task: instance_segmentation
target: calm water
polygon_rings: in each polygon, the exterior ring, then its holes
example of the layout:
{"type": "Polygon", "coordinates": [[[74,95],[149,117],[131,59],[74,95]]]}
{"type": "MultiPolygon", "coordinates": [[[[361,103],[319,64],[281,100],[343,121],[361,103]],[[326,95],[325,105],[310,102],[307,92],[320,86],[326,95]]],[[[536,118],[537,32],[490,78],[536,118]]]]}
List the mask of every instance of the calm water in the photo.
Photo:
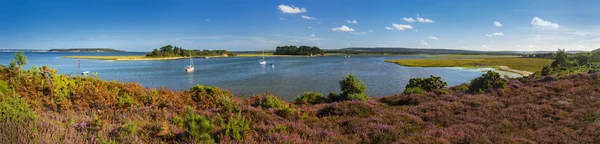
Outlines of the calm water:
{"type": "MultiPolygon", "coordinates": [[[[77,59],[64,59],[59,56],[72,55],[141,55],[145,53],[24,53],[28,58],[27,69],[33,65],[47,65],[56,69],[61,73],[66,74],[72,73],[76,74],[84,71],[97,72],[102,79],[109,80],[128,81],[137,82],[145,86],[154,88],[164,86],[177,90],[186,90],[197,84],[220,87],[245,96],[256,94],[262,94],[268,91],[282,96],[287,100],[292,100],[304,92],[311,91],[317,91],[326,94],[332,91],[339,92],[338,81],[344,76],[350,73],[357,75],[367,87],[367,93],[373,97],[381,97],[401,93],[410,78],[420,77],[439,76],[450,85],[456,85],[467,82],[484,73],[479,69],[441,68],[423,68],[405,67],[383,61],[387,59],[397,59],[416,58],[416,55],[408,56],[383,56],[323,57],[267,57],[268,63],[267,67],[257,64],[261,57],[248,57],[214,58],[208,59],[198,58],[194,59],[195,69],[193,73],[184,73],[184,67],[189,63],[189,59],[158,61],[121,61],[89,60],[81,59],[81,68],[77,67],[77,59]],[[275,68],[268,67],[271,63],[275,64],[275,68]]],[[[9,61],[13,58],[13,53],[0,53],[0,64],[8,65],[9,61]]]]}

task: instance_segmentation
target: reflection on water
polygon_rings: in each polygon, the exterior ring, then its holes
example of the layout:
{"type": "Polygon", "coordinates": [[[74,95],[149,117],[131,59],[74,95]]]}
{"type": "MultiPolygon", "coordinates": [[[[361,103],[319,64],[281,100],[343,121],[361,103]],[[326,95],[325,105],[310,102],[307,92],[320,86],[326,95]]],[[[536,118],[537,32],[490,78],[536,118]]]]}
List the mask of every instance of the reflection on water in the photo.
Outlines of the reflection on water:
{"type": "MultiPolygon", "coordinates": [[[[245,96],[257,94],[263,94],[267,91],[280,95],[286,100],[292,100],[304,92],[315,91],[323,93],[339,92],[339,86],[338,82],[342,77],[351,73],[356,74],[367,87],[366,93],[374,97],[388,96],[401,93],[410,78],[420,77],[439,76],[451,86],[468,82],[472,79],[484,73],[479,70],[474,70],[454,68],[430,68],[404,67],[383,61],[387,59],[394,59],[415,58],[419,56],[358,56],[346,57],[342,56],[336,57],[270,57],[269,62],[277,65],[277,69],[264,65],[259,64],[256,57],[239,57],[204,59],[194,59],[195,71],[190,73],[184,72],[183,68],[189,64],[189,59],[158,61],[125,61],[81,60],[81,67],[77,68],[77,59],[65,59],[56,57],[67,55],[144,55],[144,53],[26,53],[28,64],[24,67],[47,65],[56,69],[61,73],[67,74],[72,73],[76,74],[84,71],[97,72],[102,79],[109,80],[128,81],[137,82],[144,86],[157,88],[164,86],[176,90],[186,90],[197,84],[220,87],[245,96]]],[[[0,64],[8,64],[14,53],[0,53],[0,64]]]]}

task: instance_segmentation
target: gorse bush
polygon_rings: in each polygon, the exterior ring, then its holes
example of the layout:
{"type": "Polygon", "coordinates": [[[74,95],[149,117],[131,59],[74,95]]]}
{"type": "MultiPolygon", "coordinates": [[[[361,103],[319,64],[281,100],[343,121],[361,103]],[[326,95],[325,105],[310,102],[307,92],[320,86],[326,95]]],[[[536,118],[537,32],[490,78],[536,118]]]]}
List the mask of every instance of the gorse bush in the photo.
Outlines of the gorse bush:
{"type": "Polygon", "coordinates": [[[230,137],[237,140],[241,140],[244,136],[246,131],[250,130],[250,120],[245,118],[241,113],[237,113],[239,114],[229,117],[226,121],[222,119],[221,120],[221,126],[223,129],[220,134],[219,137],[221,138],[226,137],[230,137]]]}
{"type": "Polygon", "coordinates": [[[365,85],[361,83],[360,79],[352,74],[349,74],[349,75],[342,78],[339,82],[342,93],[340,96],[341,96],[340,100],[358,100],[365,101],[369,99],[369,96],[364,93],[366,89],[365,85]]]}
{"type": "Polygon", "coordinates": [[[188,106],[187,110],[187,114],[184,121],[184,127],[191,136],[198,141],[212,141],[212,139],[210,135],[210,132],[214,129],[214,125],[213,124],[209,119],[202,115],[195,114],[192,108],[188,106]]]}
{"type": "Polygon", "coordinates": [[[326,99],[321,93],[313,92],[305,92],[304,94],[298,97],[295,101],[296,104],[316,104],[324,102],[326,99]]]}
{"type": "Polygon", "coordinates": [[[259,100],[257,105],[264,109],[277,108],[279,109],[288,107],[288,105],[281,101],[277,96],[271,95],[266,95],[266,96],[262,98],[259,100]]]}
{"type": "Polygon", "coordinates": [[[441,80],[441,77],[439,77],[431,75],[430,78],[411,78],[409,81],[409,85],[408,83],[405,87],[406,89],[413,88],[419,88],[425,91],[432,91],[436,90],[441,89],[447,86],[447,83],[441,80]]]}
{"type": "Polygon", "coordinates": [[[37,118],[36,114],[32,111],[29,105],[24,100],[17,96],[3,96],[5,97],[0,97],[0,123],[8,122],[12,122],[16,123],[32,121],[32,120],[36,120],[37,118]]]}
{"type": "Polygon", "coordinates": [[[497,73],[492,71],[488,71],[488,72],[479,77],[476,78],[472,80],[468,89],[469,94],[470,93],[475,93],[479,94],[487,92],[494,89],[504,88],[508,80],[501,78],[500,74],[497,73]]]}
{"type": "Polygon", "coordinates": [[[137,102],[132,97],[127,94],[121,96],[117,96],[117,105],[120,107],[126,107],[126,108],[134,106],[138,106],[137,102]]]}
{"type": "Polygon", "coordinates": [[[0,80],[0,97],[4,96],[5,95],[10,95],[8,94],[12,93],[12,89],[11,89],[6,81],[0,80]]]}
{"type": "Polygon", "coordinates": [[[407,88],[402,92],[405,94],[421,94],[425,92],[426,91],[421,88],[417,87],[409,87],[411,88],[407,88]]]}

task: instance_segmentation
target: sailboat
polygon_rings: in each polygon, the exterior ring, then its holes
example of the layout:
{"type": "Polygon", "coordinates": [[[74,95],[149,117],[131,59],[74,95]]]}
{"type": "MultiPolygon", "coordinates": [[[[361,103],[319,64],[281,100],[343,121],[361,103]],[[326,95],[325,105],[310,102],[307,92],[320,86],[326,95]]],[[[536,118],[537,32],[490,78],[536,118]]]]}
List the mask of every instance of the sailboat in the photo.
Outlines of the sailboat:
{"type": "Polygon", "coordinates": [[[185,69],[186,72],[193,72],[194,70],[193,58],[190,53],[190,65],[188,65],[185,69]]]}
{"type": "Polygon", "coordinates": [[[262,52],[263,54],[262,55],[263,59],[259,62],[261,65],[266,65],[266,61],[264,55],[264,49],[262,52]]]}

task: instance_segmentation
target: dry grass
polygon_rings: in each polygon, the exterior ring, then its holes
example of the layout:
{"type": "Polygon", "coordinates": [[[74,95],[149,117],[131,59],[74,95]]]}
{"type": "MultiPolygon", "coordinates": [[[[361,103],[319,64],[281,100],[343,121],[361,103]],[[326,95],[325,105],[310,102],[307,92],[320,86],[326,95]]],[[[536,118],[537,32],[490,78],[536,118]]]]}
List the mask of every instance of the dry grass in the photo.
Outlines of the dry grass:
{"type": "Polygon", "coordinates": [[[415,59],[386,60],[386,62],[395,63],[403,66],[416,67],[487,67],[506,66],[510,68],[524,71],[535,72],[539,72],[543,67],[551,64],[553,60],[549,59],[537,58],[527,58],[504,56],[499,56],[477,55],[446,55],[442,56],[436,56],[426,57],[415,59]]]}

